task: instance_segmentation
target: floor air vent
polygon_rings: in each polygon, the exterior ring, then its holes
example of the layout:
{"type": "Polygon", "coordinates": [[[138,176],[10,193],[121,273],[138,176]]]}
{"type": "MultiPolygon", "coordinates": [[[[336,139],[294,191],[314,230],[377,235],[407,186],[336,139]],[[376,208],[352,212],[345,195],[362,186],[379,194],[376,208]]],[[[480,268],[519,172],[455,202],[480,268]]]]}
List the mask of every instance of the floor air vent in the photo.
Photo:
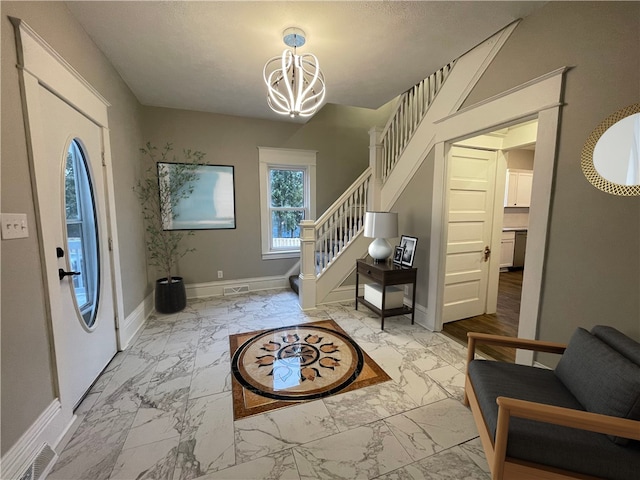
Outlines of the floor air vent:
{"type": "Polygon", "coordinates": [[[225,296],[226,296],[249,292],[249,286],[247,285],[240,285],[238,286],[232,286],[224,287],[223,294],[225,296]]]}
{"type": "Polygon", "coordinates": [[[25,470],[18,480],[39,480],[43,474],[52,466],[52,461],[55,459],[56,455],[49,445],[45,443],[40,450],[40,451],[33,461],[25,470]]]}

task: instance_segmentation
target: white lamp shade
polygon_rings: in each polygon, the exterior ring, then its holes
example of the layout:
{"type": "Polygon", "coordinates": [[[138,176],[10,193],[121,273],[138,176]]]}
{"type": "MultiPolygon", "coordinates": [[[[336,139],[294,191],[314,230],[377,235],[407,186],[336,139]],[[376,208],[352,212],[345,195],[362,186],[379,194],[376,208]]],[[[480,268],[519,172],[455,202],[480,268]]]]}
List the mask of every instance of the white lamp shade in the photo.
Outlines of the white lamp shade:
{"type": "Polygon", "coordinates": [[[389,238],[394,238],[398,236],[398,214],[395,212],[365,212],[364,229],[364,236],[368,238],[380,238],[384,239],[389,238]]]}

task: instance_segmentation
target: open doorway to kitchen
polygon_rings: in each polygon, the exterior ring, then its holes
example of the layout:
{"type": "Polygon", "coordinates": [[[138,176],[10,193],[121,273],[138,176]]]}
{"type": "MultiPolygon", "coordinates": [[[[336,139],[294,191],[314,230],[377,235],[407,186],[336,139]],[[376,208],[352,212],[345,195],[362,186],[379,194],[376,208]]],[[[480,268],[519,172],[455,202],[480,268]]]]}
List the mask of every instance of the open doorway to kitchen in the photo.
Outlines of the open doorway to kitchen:
{"type": "MultiPolygon", "coordinates": [[[[466,345],[468,332],[479,332],[513,337],[517,337],[519,325],[520,305],[523,273],[523,269],[500,273],[497,307],[496,312],[491,314],[487,313],[469,318],[443,324],[443,332],[466,345]]],[[[498,360],[514,363],[515,359],[515,348],[497,347],[486,345],[482,345],[477,348],[482,352],[498,360]]]]}
{"type": "MultiPolygon", "coordinates": [[[[494,251],[492,255],[499,256],[499,261],[491,261],[487,291],[486,307],[482,313],[466,318],[460,318],[443,323],[443,332],[464,343],[467,341],[467,332],[472,331],[516,337],[518,334],[524,263],[533,177],[537,120],[533,120],[459,142],[453,145],[490,150],[497,153],[498,162],[495,181],[496,190],[495,199],[504,205],[495,205],[492,231],[494,236],[500,235],[500,251],[494,251]]],[[[515,362],[516,350],[511,348],[485,346],[483,352],[497,359],[511,362],[515,362]]],[[[493,238],[492,247],[497,246],[497,241],[493,238]]]]}

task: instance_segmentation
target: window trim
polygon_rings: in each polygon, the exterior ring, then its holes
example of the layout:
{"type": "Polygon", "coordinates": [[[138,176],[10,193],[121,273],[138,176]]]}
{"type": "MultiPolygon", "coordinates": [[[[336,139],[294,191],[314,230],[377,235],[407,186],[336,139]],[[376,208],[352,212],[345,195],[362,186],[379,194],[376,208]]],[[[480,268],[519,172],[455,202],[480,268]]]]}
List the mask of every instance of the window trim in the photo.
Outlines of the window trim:
{"type": "Polygon", "coordinates": [[[307,220],[313,220],[316,216],[316,163],[317,151],[311,150],[288,149],[265,147],[258,147],[259,153],[260,212],[261,216],[261,248],[263,260],[289,258],[299,258],[300,254],[299,247],[293,250],[271,249],[269,194],[270,190],[269,177],[269,171],[274,168],[289,169],[293,168],[305,170],[305,209],[308,213],[307,220]]]}

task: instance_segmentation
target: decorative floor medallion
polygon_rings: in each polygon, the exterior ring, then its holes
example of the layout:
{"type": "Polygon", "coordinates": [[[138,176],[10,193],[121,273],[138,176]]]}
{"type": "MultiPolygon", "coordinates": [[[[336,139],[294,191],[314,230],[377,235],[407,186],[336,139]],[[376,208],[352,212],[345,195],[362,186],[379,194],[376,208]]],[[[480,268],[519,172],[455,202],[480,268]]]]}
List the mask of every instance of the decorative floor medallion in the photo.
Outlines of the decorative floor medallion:
{"type": "Polygon", "coordinates": [[[317,399],[389,380],[389,376],[331,319],[299,325],[251,332],[229,336],[233,379],[232,383],[235,419],[290,405],[294,403],[317,399]]]}

